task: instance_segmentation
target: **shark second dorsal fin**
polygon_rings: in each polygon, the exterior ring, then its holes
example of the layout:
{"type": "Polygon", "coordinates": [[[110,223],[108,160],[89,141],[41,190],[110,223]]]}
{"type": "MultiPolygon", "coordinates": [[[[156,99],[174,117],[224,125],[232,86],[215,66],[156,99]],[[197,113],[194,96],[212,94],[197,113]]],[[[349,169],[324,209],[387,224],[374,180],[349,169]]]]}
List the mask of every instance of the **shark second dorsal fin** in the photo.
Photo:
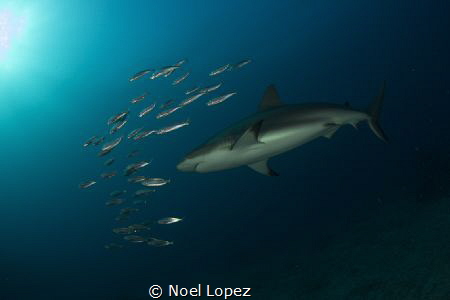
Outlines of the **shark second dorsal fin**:
{"type": "Polygon", "coordinates": [[[268,165],[268,159],[261,161],[248,165],[250,168],[257,172],[267,176],[279,176],[279,174],[272,170],[268,165]]]}
{"type": "Polygon", "coordinates": [[[261,102],[259,106],[259,110],[264,110],[268,109],[282,105],[282,102],[281,102],[277,91],[275,85],[272,84],[267,87],[265,91],[261,102]]]}
{"type": "Polygon", "coordinates": [[[259,138],[258,140],[260,130],[263,122],[263,120],[260,120],[251,126],[231,145],[230,150],[233,150],[238,148],[245,147],[256,144],[260,143],[259,138]]]}

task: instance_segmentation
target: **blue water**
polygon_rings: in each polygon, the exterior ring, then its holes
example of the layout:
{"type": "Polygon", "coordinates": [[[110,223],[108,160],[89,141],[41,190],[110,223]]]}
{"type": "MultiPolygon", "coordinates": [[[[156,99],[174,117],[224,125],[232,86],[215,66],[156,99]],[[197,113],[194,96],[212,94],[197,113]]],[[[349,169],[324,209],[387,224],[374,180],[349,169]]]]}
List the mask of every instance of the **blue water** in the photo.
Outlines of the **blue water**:
{"type": "MultiPolygon", "coordinates": [[[[24,32],[17,36],[0,62],[0,135],[1,139],[0,166],[0,299],[149,299],[147,289],[154,284],[192,287],[200,283],[223,287],[253,287],[254,294],[272,289],[271,284],[262,287],[261,278],[269,279],[275,289],[283,275],[266,264],[275,257],[295,257],[301,253],[317,254],[343,224],[350,228],[378,207],[380,199],[391,199],[402,190],[414,194],[420,182],[417,176],[417,151],[449,153],[450,78],[449,7],[445,1],[423,2],[395,1],[136,1],[20,1],[13,5],[0,2],[0,8],[28,16],[24,32]],[[272,159],[270,165],[281,177],[265,177],[245,167],[209,174],[180,173],[174,167],[184,155],[221,129],[246,116],[255,112],[266,86],[274,83],[284,103],[320,102],[343,103],[347,101],[355,108],[364,109],[377,93],[384,79],[388,83],[381,123],[391,142],[386,144],[376,138],[365,123],[357,131],[350,126],[341,128],[332,139],[320,139],[272,159]],[[152,101],[182,100],[184,91],[196,85],[204,86],[223,81],[222,92],[237,91],[237,95],[214,107],[206,107],[204,98],[164,119],[156,120],[153,113],[143,121],[133,117],[123,130],[127,133],[142,124],[150,130],[190,118],[192,125],[163,136],[152,136],[135,143],[125,142],[105,158],[114,157],[118,160],[110,169],[121,171],[128,163],[143,159],[153,159],[152,164],[141,174],[172,179],[172,183],[158,189],[147,207],[122,224],[114,221],[120,209],[104,207],[111,191],[120,189],[135,190],[122,176],[98,184],[87,190],[79,190],[78,183],[98,176],[106,170],[96,148],[83,149],[82,143],[90,137],[107,133],[106,121],[112,115],[130,107],[135,114],[152,101]],[[185,216],[183,223],[152,229],[151,235],[174,241],[174,246],[159,248],[127,243],[110,230],[115,227],[171,215],[185,216]],[[192,73],[186,81],[175,87],[169,83],[182,72],[151,82],[147,77],[131,83],[127,79],[137,71],[173,64],[183,58],[189,59],[182,69],[192,73]],[[241,69],[212,78],[207,74],[216,67],[248,58],[253,62],[241,69]],[[133,107],[128,101],[146,91],[151,96],[133,107]],[[112,242],[128,245],[126,249],[107,251],[102,246],[112,242]],[[134,149],[142,151],[138,157],[128,160],[125,154],[134,149]],[[245,275],[248,270],[259,268],[261,279],[245,275]]],[[[293,290],[291,299],[311,299],[293,290]]]]}

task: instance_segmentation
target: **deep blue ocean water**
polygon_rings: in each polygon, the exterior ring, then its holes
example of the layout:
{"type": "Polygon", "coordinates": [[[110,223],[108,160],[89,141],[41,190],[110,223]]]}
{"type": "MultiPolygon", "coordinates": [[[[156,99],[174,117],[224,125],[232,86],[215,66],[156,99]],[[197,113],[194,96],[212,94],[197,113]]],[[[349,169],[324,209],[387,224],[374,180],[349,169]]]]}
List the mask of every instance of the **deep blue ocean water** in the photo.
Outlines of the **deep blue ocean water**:
{"type": "MultiPolygon", "coordinates": [[[[407,202],[404,207],[416,206],[416,198],[443,198],[448,195],[450,83],[449,5],[444,1],[219,1],[49,1],[0,2],[0,11],[25,22],[20,32],[0,26],[10,41],[0,53],[0,171],[0,299],[149,299],[148,289],[152,284],[192,287],[201,284],[223,287],[252,287],[255,299],[298,299],[320,299],[296,289],[294,284],[282,281],[287,276],[308,277],[308,269],[297,269],[292,262],[319,256],[329,244],[339,239],[339,232],[357,230],[361,221],[374,217],[385,203],[407,202]],[[342,127],[331,140],[322,138],[272,159],[270,165],[282,176],[265,177],[245,167],[209,174],[180,173],[174,167],[184,155],[221,129],[256,111],[265,88],[274,83],[284,103],[325,102],[342,104],[348,101],[353,108],[364,109],[377,94],[384,79],[388,84],[380,123],[391,141],[387,144],[377,139],[365,123],[357,130],[349,126],[342,127]],[[143,159],[153,159],[152,164],[141,174],[172,179],[170,184],[160,188],[150,199],[149,206],[122,223],[114,221],[120,209],[104,207],[112,190],[136,190],[121,175],[108,181],[101,180],[89,190],[79,190],[78,183],[98,176],[106,170],[102,163],[111,156],[118,160],[110,169],[121,172],[128,163],[143,159]],[[90,136],[106,134],[108,117],[129,108],[133,115],[123,133],[142,125],[150,130],[190,118],[191,125],[166,135],[149,137],[136,143],[125,142],[105,158],[97,157],[98,148],[83,149],[82,145],[90,136]],[[156,120],[153,114],[139,121],[134,115],[152,101],[183,100],[183,91],[197,85],[205,86],[224,81],[221,91],[238,91],[237,95],[217,106],[207,107],[202,99],[164,119],[156,120]],[[151,235],[176,242],[172,246],[159,248],[128,243],[112,232],[112,228],[171,215],[186,217],[180,224],[152,228],[151,235]],[[192,76],[175,88],[170,84],[181,72],[152,81],[146,77],[131,83],[128,78],[139,70],[170,65],[184,58],[188,60],[182,68],[192,76]],[[212,78],[207,74],[216,67],[248,58],[253,61],[241,69],[212,78]],[[142,103],[132,106],[128,101],[148,90],[150,96],[142,103]],[[103,246],[112,242],[127,245],[125,249],[109,252],[103,246]],[[419,168],[431,158],[445,157],[427,169],[419,168]],[[281,288],[291,292],[289,296],[270,295],[270,291],[281,288]],[[127,153],[135,149],[142,151],[136,158],[126,159],[127,153]],[[439,182],[439,187],[426,185],[430,181],[439,182]]],[[[336,293],[331,299],[370,299],[336,293]]],[[[328,269],[318,263],[311,269],[328,269]]],[[[316,289],[333,289],[325,284],[316,289]]],[[[396,214],[394,205],[389,213],[396,214]]]]}

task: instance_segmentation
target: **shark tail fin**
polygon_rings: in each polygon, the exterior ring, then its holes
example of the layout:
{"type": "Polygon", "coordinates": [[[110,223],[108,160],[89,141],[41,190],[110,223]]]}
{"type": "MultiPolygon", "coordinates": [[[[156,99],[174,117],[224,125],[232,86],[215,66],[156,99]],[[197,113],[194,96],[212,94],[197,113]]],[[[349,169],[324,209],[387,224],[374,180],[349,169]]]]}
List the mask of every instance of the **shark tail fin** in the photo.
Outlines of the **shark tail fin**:
{"type": "Polygon", "coordinates": [[[371,129],[378,138],[385,142],[388,142],[388,139],[384,132],[379,124],[379,121],[385,93],[385,87],[386,83],[384,80],[382,86],[378,95],[372,102],[369,106],[367,112],[369,116],[368,122],[371,129]]]}

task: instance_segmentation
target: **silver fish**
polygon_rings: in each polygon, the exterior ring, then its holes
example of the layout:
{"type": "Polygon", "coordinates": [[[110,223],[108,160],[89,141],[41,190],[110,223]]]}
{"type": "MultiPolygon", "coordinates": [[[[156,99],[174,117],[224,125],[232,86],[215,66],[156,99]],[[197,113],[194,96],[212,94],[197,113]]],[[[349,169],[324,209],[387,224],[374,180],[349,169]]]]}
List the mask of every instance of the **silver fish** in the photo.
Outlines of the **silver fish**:
{"type": "Polygon", "coordinates": [[[82,189],[86,189],[94,185],[95,183],[96,185],[96,181],[92,180],[88,180],[90,181],[86,181],[79,184],[79,188],[82,189]]]}
{"type": "Polygon", "coordinates": [[[146,242],[147,240],[148,239],[140,236],[134,235],[128,235],[130,236],[125,236],[124,239],[131,242],[138,243],[146,242]]]}
{"type": "Polygon", "coordinates": [[[116,171],[112,171],[110,172],[106,172],[101,174],[101,178],[106,179],[110,179],[118,174],[117,173],[116,171]]]}
{"type": "Polygon", "coordinates": [[[139,161],[141,162],[131,164],[126,167],[124,173],[125,176],[128,176],[136,172],[140,169],[150,164],[150,162],[144,161],[139,161]]]}
{"type": "Polygon", "coordinates": [[[123,136],[120,137],[114,140],[103,145],[102,146],[101,150],[103,151],[112,150],[119,145],[123,138],[123,136]]]}
{"type": "Polygon", "coordinates": [[[143,131],[139,133],[135,136],[134,137],[133,139],[135,140],[139,140],[144,138],[154,133],[156,133],[156,131],[154,130],[149,130],[147,131],[143,131]]]}
{"type": "Polygon", "coordinates": [[[207,93],[199,93],[197,94],[192,96],[188,98],[182,102],[181,101],[180,107],[186,106],[187,105],[193,102],[198,99],[202,96],[206,94],[207,93]]]}
{"type": "Polygon", "coordinates": [[[248,59],[244,60],[238,63],[233,67],[237,68],[242,68],[244,66],[248,64],[252,61],[251,59],[248,59]]]}
{"type": "Polygon", "coordinates": [[[129,177],[128,182],[133,183],[139,183],[145,180],[147,178],[144,176],[136,176],[131,178],[130,179],[129,177]]]}
{"type": "Polygon", "coordinates": [[[223,102],[234,95],[238,93],[234,92],[231,92],[231,93],[226,94],[212,99],[205,104],[208,106],[210,106],[218,104],[223,102]]]}
{"type": "Polygon", "coordinates": [[[173,85],[177,85],[186,79],[187,79],[190,74],[188,71],[187,73],[186,73],[180,77],[174,80],[172,84],[173,85]]]}
{"type": "Polygon", "coordinates": [[[158,119],[165,117],[180,109],[182,107],[180,106],[176,106],[176,107],[169,109],[159,113],[156,117],[158,119]]]}
{"type": "Polygon", "coordinates": [[[153,71],[154,70],[148,69],[138,72],[132,76],[129,80],[131,82],[139,79],[149,73],[153,71]]]}
{"type": "Polygon", "coordinates": [[[111,128],[109,133],[112,135],[113,134],[119,130],[124,127],[127,122],[126,118],[125,120],[123,120],[114,124],[115,125],[111,128]]]}
{"type": "Polygon", "coordinates": [[[158,71],[153,73],[151,77],[149,78],[153,80],[162,76],[167,77],[171,75],[175,70],[179,68],[179,66],[168,66],[162,68],[158,71]]]}
{"type": "Polygon", "coordinates": [[[221,87],[222,83],[220,83],[215,85],[209,86],[199,90],[199,93],[209,93],[214,91],[221,87]]]}
{"type": "Polygon", "coordinates": [[[123,199],[119,198],[115,198],[110,200],[106,202],[105,201],[105,205],[110,207],[113,206],[119,205],[124,203],[126,201],[123,199]]]}
{"type": "Polygon", "coordinates": [[[173,101],[175,100],[171,99],[169,100],[168,100],[160,106],[161,109],[165,109],[170,106],[175,102],[173,101]]]}
{"type": "Polygon", "coordinates": [[[160,247],[172,245],[175,243],[172,241],[161,240],[159,239],[153,238],[149,238],[147,242],[148,245],[158,247],[160,247]]]}
{"type": "Polygon", "coordinates": [[[156,107],[156,103],[154,103],[149,106],[145,108],[139,113],[139,117],[142,117],[149,113],[156,107]]]}
{"type": "Polygon", "coordinates": [[[209,73],[209,76],[215,76],[220,74],[227,70],[230,66],[230,64],[226,64],[226,65],[220,67],[214,70],[209,73]]]}
{"type": "Polygon", "coordinates": [[[188,95],[193,93],[197,91],[198,89],[199,91],[199,87],[195,87],[191,89],[186,91],[185,94],[188,95]]]}
{"type": "Polygon", "coordinates": [[[112,158],[110,159],[109,159],[106,161],[105,161],[104,165],[107,166],[109,166],[114,163],[115,160],[112,158]]]}
{"type": "Polygon", "coordinates": [[[149,94],[146,92],[140,96],[137,97],[132,99],[130,102],[133,104],[135,104],[140,102],[145,99],[145,97],[149,94]]]}
{"type": "Polygon", "coordinates": [[[162,186],[167,184],[170,183],[170,179],[156,178],[146,178],[146,179],[140,182],[143,186],[151,187],[162,186]]]}
{"type": "Polygon", "coordinates": [[[139,128],[133,130],[128,134],[127,139],[130,139],[136,136],[143,128],[143,127],[139,128]]]}
{"type": "Polygon", "coordinates": [[[165,134],[180,128],[190,125],[190,121],[188,118],[188,120],[178,123],[172,125],[161,129],[156,132],[156,134],[161,135],[161,134],[165,134]]]}
{"type": "Polygon", "coordinates": [[[98,138],[97,136],[94,136],[90,138],[83,144],[83,147],[87,147],[93,144],[98,138]]]}
{"type": "Polygon", "coordinates": [[[179,61],[175,64],[173,65],[179,67],[188,61],[186,60],[188,59],[183,59],[179,61]]]}
{"type": "Polygon", "coordinates": [[[167,218],[163,218],[157,221],[158,224],[163,224],[163,225],[176,223],[182,221],[183,219],[184,218],[172,217],[165,217],[167,218]]]}
{"type": "Polygon", "coordinates": [[[129,113],[129,111],[125,111],[120,113],[119,113],[116,115],[109,118],[107,122],[107,125],[110,125],[123,120],[126,119],[129,113]]]}
{"type": "Polygon", "coordinates": [[[154,192],[155,192],[155,190],[149,189],[141,189],[143,190],[139,190],[134,193],[134,197],[138,197],[147,196],[154,192]]]}

